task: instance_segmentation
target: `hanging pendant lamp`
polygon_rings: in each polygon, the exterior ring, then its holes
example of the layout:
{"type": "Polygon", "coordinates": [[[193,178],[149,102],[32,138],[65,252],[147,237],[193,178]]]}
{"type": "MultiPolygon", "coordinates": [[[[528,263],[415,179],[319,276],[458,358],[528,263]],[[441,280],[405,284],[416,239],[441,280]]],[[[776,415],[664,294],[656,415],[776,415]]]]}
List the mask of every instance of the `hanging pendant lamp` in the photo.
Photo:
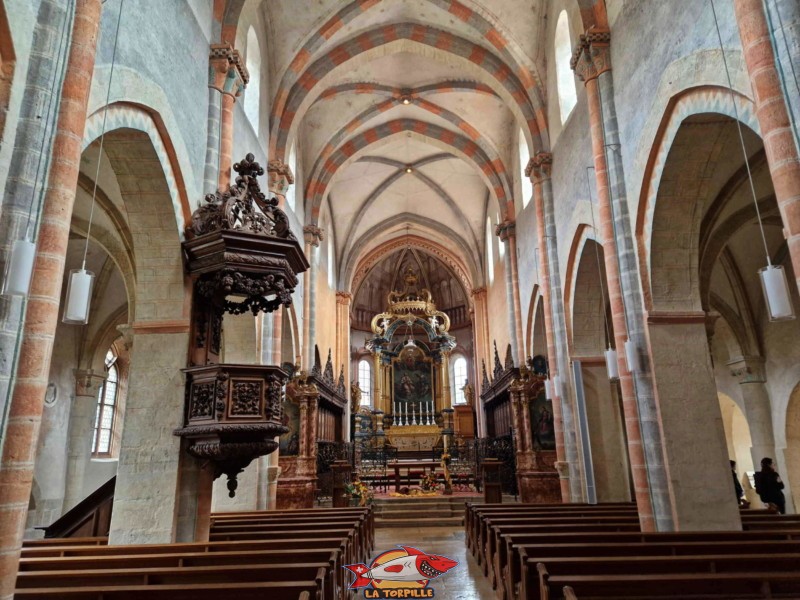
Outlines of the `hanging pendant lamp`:
{"type": "Polygon", "coordinates": [[[795,314],[788,282],[785,271],[781,265],[772,265],[758,203],[747,153],[745,145],[731,78],[724,49],[715,7],[714,0],[710,0],[711,7],[724,66],[730,95],[749,182],[751,192],[766,258],[767,265],[758,271],[770,322],[794,319],[795,314]]]}
{"type": "MultiPolygon", "coordinates": [[[[51,142],[55,130],[51,121],[55,102],[58,77],[63,71],[64,60],[66,55],[66,45],[68,17],[71,12],[67,9],[64,14],[61,26],[61,36],[55,56],[55,62],[53,70],[53,77],[45,115],[38,164],[33,184],[24,237],[14,241],[6,264],[1,295],[24,297],[28,296],[35,262],[36,244],[33,240],[34,235],[33,212],[37,194],[37,186],[41,181],[40,177],[45,155],[45,149],[49,139],[51,142]],[[48,137],[48,126],[50,130],[48,137]]],[[[40,187],[40,196],[42,191],[40,187]]]]}
{"type": "Polygon", "coordinates": [[[634,341],[629,339],[625,341],[624,347],[628,369],[632,373],[638,373],[641,369],[641,365],[638,350],[634,341]]]}
{"type": "Polygon", "coordinates": [[[604,352],[608,376],[609,380],[615,380],[619,379],[618,356],[617,351],[609,346],[604,352]]]}
{"type": "Polygon", "coordinates": [[[94,284],[95,274],[85,268],[96,200],[96,196],[102,158],[109,102],[114,71],[121,19],[124,0],[120,0],[120,7],[116,27],[110,67],[106,99],[104,109],[97,164],[92,196],[90,213],[81,268],[70,271],[62,322],[66,324],[84,324],[88,323],[91,304],[91,297],[94,284]]]}
{"type": "Polygon", "coordinates": [[[552,380],[548,378],[544,381],[545,387],[545,396],[547,400],[553,400],[553,384],[552,380]]]}

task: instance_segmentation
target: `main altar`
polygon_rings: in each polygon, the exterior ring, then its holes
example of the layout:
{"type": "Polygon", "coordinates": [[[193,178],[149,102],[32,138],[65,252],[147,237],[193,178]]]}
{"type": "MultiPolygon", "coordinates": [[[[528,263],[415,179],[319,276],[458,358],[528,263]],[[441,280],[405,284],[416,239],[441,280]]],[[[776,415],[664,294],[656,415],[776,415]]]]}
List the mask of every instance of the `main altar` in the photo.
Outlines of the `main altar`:
{"type": "Polygon", "coordinates": [[[374,316],[371,322],[372,338],[365,344],[372,354],[375,372],[373,413],[378,425],[377,429],[386,442],[400,451],[423,451],[447,444],[447,438],[453,434],[452,397],[449,375],[450,352],[456,347],[456,339],[449,333],[450,321],[448,315],[438,309],[429,290],[419,287],[417,274],[409,266],[403,276],[404,290],[389,292],[385,311],[374,316]]]}

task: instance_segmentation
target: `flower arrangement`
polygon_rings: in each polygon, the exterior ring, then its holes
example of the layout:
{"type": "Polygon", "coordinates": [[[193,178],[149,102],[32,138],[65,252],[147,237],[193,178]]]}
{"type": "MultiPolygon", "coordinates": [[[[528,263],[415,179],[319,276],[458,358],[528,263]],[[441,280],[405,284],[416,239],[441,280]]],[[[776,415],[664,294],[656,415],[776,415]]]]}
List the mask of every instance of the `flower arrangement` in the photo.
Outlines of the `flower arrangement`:
{"type": "Polygon", "coordinates": [[[374,496],[374,492],[369,486],[360,480],[356,479],[345,486],[345,491],[351,498],[358,499],[359,502],[359,506],[365,506],[373,502],[374,496]]]}
{"type": "Polygon", "coordinates": [[[439,487],[439,483],[437,480],[436,474],[433,472],[429,472],[422,477],[420,484],[420,488],[424,491],[429,492],[433,492],[438,491],[439,487]]]}

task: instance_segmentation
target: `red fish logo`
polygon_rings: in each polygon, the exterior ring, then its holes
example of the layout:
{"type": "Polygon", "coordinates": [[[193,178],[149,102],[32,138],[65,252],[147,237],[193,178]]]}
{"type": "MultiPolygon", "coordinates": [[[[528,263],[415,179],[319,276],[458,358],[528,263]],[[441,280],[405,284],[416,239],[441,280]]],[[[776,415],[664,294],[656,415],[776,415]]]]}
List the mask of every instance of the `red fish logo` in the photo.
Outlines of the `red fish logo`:
{"type": "MultiPolygon", "coordinates": [[[[374,590],[406,588],[425,588],[430,580],[437,578],[457,566],[458,562],[447,557],[423,552],[415,548],[401,545],[398,549],[385,552],[374,559],[369,567],[362,563],[343,566],[357,576],[348,589],[366,588],[371,586],[374,590]]],[[[369,595],[370,598],[391,597],[388,595],[369,595]]],[[[423,597],[432,597],[431,593],[423,597]]],[[[403,597],[416,597],[408,595],[403,597]]]]}

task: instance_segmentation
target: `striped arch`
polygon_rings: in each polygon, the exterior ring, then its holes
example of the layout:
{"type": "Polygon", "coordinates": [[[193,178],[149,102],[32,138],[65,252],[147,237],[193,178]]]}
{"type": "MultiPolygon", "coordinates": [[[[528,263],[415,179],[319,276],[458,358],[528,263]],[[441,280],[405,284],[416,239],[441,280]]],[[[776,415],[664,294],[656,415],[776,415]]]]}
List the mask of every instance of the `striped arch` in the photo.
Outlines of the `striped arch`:
{"type": "Polygon", "coordinates": [[[608,30],[609,26],[606,8],[605,4],[605,0],[578,0],[579,7],[584,31],[588,31],[594,28],[601,30],[608,30]]]}
{"type": "MultiPolygon", "coordinates": [[[[445,31],[412,23],[401,23],[374,28],[344,42],[309,64],[311,55],[303,49],[296,56],[277,91],[270,120],[270,154],[278,158],[284,157],[294,123],[301,117],[311,93],[323,78],[337,67],[365,53],[399,40],[405,40],[440,50],[471,62],[488,74],[508,93],[515,105],[517,116],[525,121],[527,130],[531,135],[531,146],[534,152],[545,148],[546,128],[545,110],[539,101],[536,106],[532,103],[529,87],[523,83],[525,74],[518,67],[512,68],[494,54],[470,41],[445,31]]],[[[533,91],[537,86],[529,73],[528,82],[533,91]]]]}
{"type": "MultiPolygon", "coordinates": [[[[636,233],[640,270],[646,306],[651,306],[652,299],[651,290],[650,249],[654,217],[659,186],[670,150],[680,127],[684,120],[695,114],[718,113],[735,120],[736,116],[729,91],[716,86],[699,86],[686,89],[671,99],[664,113],[655,138],[652,143],[643,176],[636,221],[636,233]]],[[[736,91],[734,96],[740,121],[760,136],[760,129],[756,117],[752,100],[736,91]]]]}
{"type": "Polygon", "coordinates": [[[109,132],[118,129],[133,129],[147,134],[159,159],[164,172],[175,213],[179,236],[183,239],[183,230],[186,223],[190,222],[192,213],[182,175],[172,142],[165,127],[156,114],[140,106],[124,102],[110,104],[105,117],[102,106],[87,118],[82,147],[82,151],[86,150],[90,144],[100,137],[105,119],[105,131],[109,132]]]}
{"type": "Polygon", "coordinates": [[[474,164],[485,179],[496,198],[504,216],[511,217],[514,213],[513,196],[507,184],[507,175],[503,163],[498,160],[491,160],[477,143],[466,137],[455,133],[442,127],[413,119],[398,119],[375,127],[359,134],[349,140],[335,151],[308,182],[307,187],[309,218],[310,222],[317,222],[322,203],[327,194],[329,185],[336,172],[345,165],[354,160],[357,153],[376,143],[402,132],[411,132],[429,139],[434,145],[442,145],[458,156],[474,164]]]}
{"type": "MultiPolygon", "coordinates": [[[[468,270],[460,258],[444,246],[430,240],[414,235],[398,237],[386,242],[371,250],[359,259],[354,269],[348,269],[347,277],[351,279],[347,288],[355,293],[373,268],[387,256],[396,251],[409,247],[417,249],[442,261],[447,267],[451,269],[464,287],[468,291],[473,289],[472,278],[468,270]]],[[[472,302],[471,298],[467,301],[472,302]]]]}
{"type": "MultiPolygon", "coordinates": [[[[310,180],[314,180],[320,176],[319,171],[324,163],[335,151],[347,135],[367,124],[369,120],[397,106],[396,100],[391,99],[380,102],[369,107],[335,133],[323,148],[312,169],[310,180]]],[[[491,162],[498,164],[504,164],[499,154],[492,144],[474,127],[457,114],[425,99],[419,98],[414,100],[413,104],[451,123],[470,138],[481,149],[491,162]]],[[[513,185],[506,174],[503,183],[510,197],[513,185]]]]}

